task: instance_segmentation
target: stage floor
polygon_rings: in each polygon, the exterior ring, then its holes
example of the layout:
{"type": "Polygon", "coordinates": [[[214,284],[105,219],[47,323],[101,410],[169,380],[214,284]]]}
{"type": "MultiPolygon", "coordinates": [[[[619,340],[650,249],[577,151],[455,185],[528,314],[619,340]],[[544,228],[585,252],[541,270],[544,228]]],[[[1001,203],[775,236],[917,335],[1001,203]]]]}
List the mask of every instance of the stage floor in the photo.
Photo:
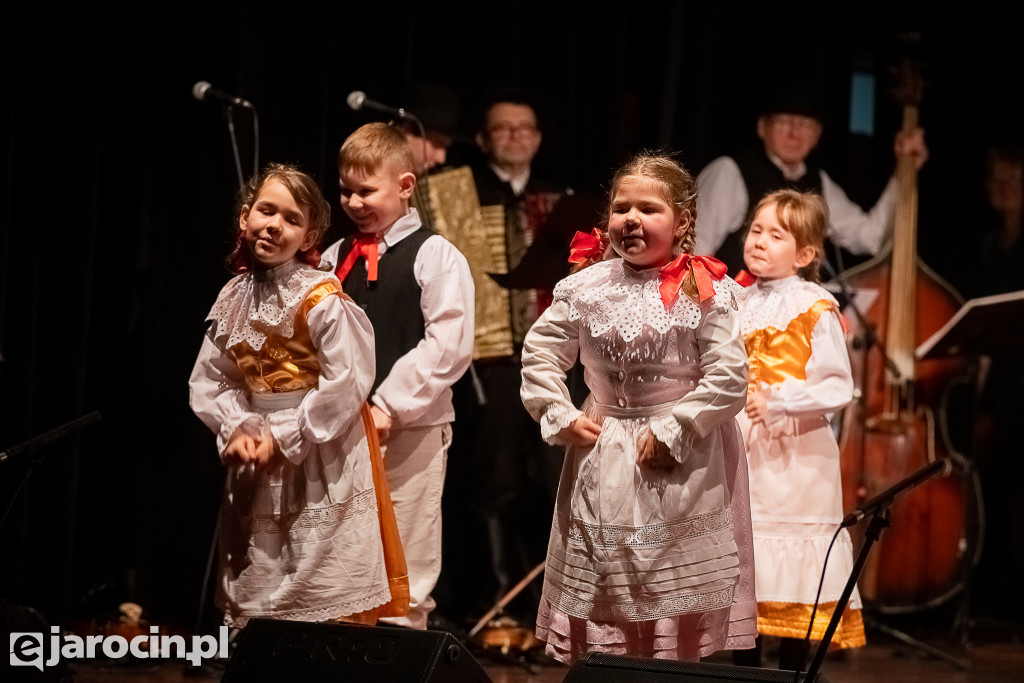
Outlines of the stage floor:
{"type": "MultiPolygon", "coordinates": [[[[834,683],[897,681],[904,683],[988,683],[1024,680],[1024,623],[978,619],[972,627],[953,636],[947,623],[922,624],[916,623],[882,622],[868,630],[868,645],[863,648],[827,656],[820,670],[834,683]],[[903,642],[903,637],[909,637],[914,642],[903,642]]],[[[73,669],[74,683],[171,683],[219,680],[222,669],[194,670],[175,662],[162,662],[154,667],[148,660],[130,661],[121,660],[117,665],[94,662],[77,662],[73,669]]],[[[561,683],[570,669],[561,665],[528,661],[520,655],[504,658],[495,652],[491,654],[470,644],[467,648],[471,651],[494,683],[561,683]]],[[[719,653],[704,661],[731,664],[729,653],[719,653]]],[[[772,643],[766,643],[766,663],[771,663],[772,643]]]]}

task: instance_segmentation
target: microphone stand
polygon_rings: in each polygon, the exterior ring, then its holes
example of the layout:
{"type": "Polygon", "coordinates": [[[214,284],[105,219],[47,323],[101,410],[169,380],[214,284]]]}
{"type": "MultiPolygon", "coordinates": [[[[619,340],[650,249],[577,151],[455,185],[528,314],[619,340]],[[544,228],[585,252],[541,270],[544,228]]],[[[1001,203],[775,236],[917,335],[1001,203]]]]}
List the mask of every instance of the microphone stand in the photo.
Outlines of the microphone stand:
{"type": "Polygon", "coordinates": [[[223,112],[230,138],[233,152],[237,176],[240,189],[244,188],[244,183],[239,152],[235,130],[233,112],[233,107],[229,106],[224,106],[223,112]]]}
{"type": "MultiPolygon", "coordinates": [[[[427,156],[427,142],[425,128],[420,119],[414,114],[402,108],[398,108],[399,119],[408,120],[415,124],[421,141],[422,153],[422,157],[425,163],[427,156]]],[[[417,176],[422,175],[422,178],[418,178],[418,181],[425,181],[427,174],[427,168],[417,169],[417,176]]]]}
{"type": "Polygon", "coordinates": [[[233,152],[237,176],[240,189],[244,189],[244,183],[240,157],[234,123],[233,111],[233,107],[226,105],[223,109],[224,116],[228,130],[233,152]]]}
{"type": "Polygon", "coordinates": [[[901,374],[897,366],[888,353],[884,343],[876,337],[874,324],[867,321],[863,314],[857,306],[846,282],[840,273],[836,272],[826,258],[823,262],[824,268],[839,286],[862,331],[860,338],[855,341],[855,346],[859,345],[866,354],[874,345],[878,348],[885,364],[896,380],[901,379],[901,374]]]}
{"type": "MultiPolygon", "coordinates": [[[[867,384],[867,355],[873,345],[878,348],[885,365],[897,381],[901,380],[901,375],[895,363],[889,355],[884,343],[875,336],[874,325],[866,319],[856,304],[844,278],[831,267],[826,258],[823,264],[825,269],[839,286],[863,332],[859,338],[860,346],[854,340],[854,346],[863,350],[864,358],[860,369],[862,393],[857,398],[860,408],[859,413],[862,435],[867,433],[865,396],[863,392],[867,384]]],[[[938,649],[916,640],[909,635],[885,625],[864,615],[865,626],[870,626],[920,650],[926,651],[936,657],[947,661],[961,669],[966,669],[967,665],[964,661],[938,649]]],[[[938,471],[925,472],[936,463],[934,462],[921,469],[864,504],[861,509],[866,511],[857,519],[876,513],[866,508],[884,499],[890,500],[903,490],[919,483],[938,471]]],[[[862,438],[859,446],[861,469],[862,473],[867,439],[862,438]]],[[[843,526],[851,526],[850,515],[844,521],[843,526]]],[[[864,545],[869,548],[872,542],[865,538],[864,545]]],[[[860,574],[860,567],[856,567],[855,576],[860,574]]],[[[842,613],[838,605],[835,613],[842,613]]],[[[820,658],[825,655],[821,651],[820,658]]]]}
{"type": "MultiPolygon", "coordinates": [[[[812,662],[803,680],[813,682],[820,668],[830,643],[851,596],[871,548],[879,538],[882,530],[890,525],[889,506],[898,495],[929,478],[945,467],[945,462],[937,460],[915,472],[866,503],[853,513],[846,516],[842,523],[843,527],[849,526],[856,520],[870,515],[870,519],[861,548],[840,598],[835,607],[823,638],[819,644],[812,662]]],[[[919,642],[913,641],[913,645],[925,649],[933,655],[951,662],[963,669],[967,668],[966,663],[942,651],[919,642]]],[[[913,640],[897,632],[883,629],[883,631],[906,642],[913,640]]],[[[799,670],[794,680],[799,680],[799,670]]]]}
{"type": "MultiPolygon", "coordinates": [[[[223,107],[223,111],[230,138],[240,190],[244,188],[245,184],[235,128],[233,115],[234,107],[229,105],[223,107]]],[[[253,173],[254,178],[258,174],[259,140],[259,131],[258,118],[255,107],[247,107],[252,113],[254,136],[253,173]]]]}
{"type": "MultiPolygon", "coordinates": [[[[53,441],[71,433],[75,432],[99,420],[101,415],[98,411],[94,411],[27,440],[0,452],[0,464],[20,456],[24,453],[30,453],[53,441]]],[[[25,470],[19,483],[10,500],[9,504],[0,520],[0,526],[2,526],[13,506],[16,499],[22,488],[29,478],[37,462],[32,462],[25,470]]]]}

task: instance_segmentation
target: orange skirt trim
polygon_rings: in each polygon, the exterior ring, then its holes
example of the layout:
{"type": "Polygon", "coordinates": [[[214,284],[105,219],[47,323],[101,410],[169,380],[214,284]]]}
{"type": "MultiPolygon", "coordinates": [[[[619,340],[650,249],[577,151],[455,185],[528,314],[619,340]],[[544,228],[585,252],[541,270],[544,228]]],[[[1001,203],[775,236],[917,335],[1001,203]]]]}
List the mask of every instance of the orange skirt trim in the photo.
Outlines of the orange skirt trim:
{"type": "Polygon", "coordinates": [[[372,473],[377,502],[379,523],[383,547],[386,573],[388,578],[391,600],[385,604],[364,612],[343,617],[340,621],[351,623],[375,624],[377,619],[384,617],[399,617],[409,615],[410,591],[407,565],[397,525],[376,428],[368,404],[364,404],[361,410],[361,415],[369,447],[372,466],[372,473]]]}
{"type": "MultiPolygon", "coordinates": [[[[813,606],[808,604],[777,602],[758,602],[758,634],[802,639],[807,636],[813,606]]],[[[865,646],[866,640],[861,610],[847,608],[842,616],[830,643],[830,649],[843,649],[865,646]]],[[[811,639],[818,641],[823,639],[837,602],[819,604],[811,631],[811,639]]]]}

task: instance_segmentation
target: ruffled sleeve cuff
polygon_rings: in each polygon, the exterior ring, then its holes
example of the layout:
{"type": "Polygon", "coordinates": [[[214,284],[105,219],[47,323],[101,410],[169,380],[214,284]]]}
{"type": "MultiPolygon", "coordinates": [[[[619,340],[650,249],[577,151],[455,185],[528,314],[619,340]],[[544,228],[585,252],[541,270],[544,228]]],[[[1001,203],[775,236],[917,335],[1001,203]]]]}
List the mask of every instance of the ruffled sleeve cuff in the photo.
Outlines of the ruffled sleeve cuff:
{"type": "Polygon", "coordinates": [[[298,426],[297,414],[298,407],[274,411],[266,416],[266,427],[282,455],[294,465],[299,465],[304,461],[311,445],[308,439],[304,439],[298,426]]]}
{"type": "Polygon", "coordinates": [[[649,420],[649,427],[656,438],[669,447],[671,456],[679,463],[683,463],[691,450],[695,434],[693,430],[685,427],[672,414],[653,417],[649,420]]]}
{"type": "Polygon", "coordinates": [[[223,462],[226,449],[237,431],[254,436],[260,436],[263,426],[263,421],[260,415],[253,413],[243,413],[237,416],[224,420],[217,435],[217,446],[220,457],[223,462]]]}
{"type": "Polygon", "coordinates": [[[558,438],[558,434],[565,428],[569,426],[583,413],[575,407],[558,403],[552,403],[545,410],[540,418],[541,436],[546,443],[553,445],[565,445],[564,441],[558,438]]]}

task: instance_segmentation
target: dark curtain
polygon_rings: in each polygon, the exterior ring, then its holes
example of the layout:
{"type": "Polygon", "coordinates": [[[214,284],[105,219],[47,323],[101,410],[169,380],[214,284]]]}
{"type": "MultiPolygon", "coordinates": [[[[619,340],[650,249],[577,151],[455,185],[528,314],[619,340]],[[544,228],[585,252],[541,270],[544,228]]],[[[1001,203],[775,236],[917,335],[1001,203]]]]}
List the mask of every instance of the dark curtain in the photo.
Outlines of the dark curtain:
{"type": "MultiPolygon", "coordinates": [[[[460,92],[468,131],[474,102],[491,86],[508,81],[531,86],[542,96],[546,117],[539,173],[585,191],[602,192],[616,164],[641,147],[678,149],[694,173],[714,157],[753,140],[753,87],[796,59],[813,61],[835,86],[829,92],[837,122],[822,143],[827,165],[868,206],[890,172],[893,121],[880,94],[877,138],[856,140],[843,132],[849,73],[859,58],[884,75],[887,46],[905,18],[807,3],[797,24],[746,3],[646,3],[609,12],[589,3],[358,3],[303,1],[292,3],[165,3],[118,11],[14,1],[0,10],[3,33],[3,160],[0,184],[0,448],[11,448],[96,410],[101,420],[0,464],[0,600],[37,608],[54,624],[109,611],[128,599],[142,604],[149,619],[191,628],[212,598],[202,590],[222,481],[212,436],[188,409],[187,379],[204,330],[204,316],[228,276],[223,266],[234,219],[238,180],[227,121],[220,107],[193,99],[190,89],[201,79],[255,103],[259,130],[244,110],[233,116],[243,176],[250,176],[255,159],[296,162],[316,177],[335,208],[333,238],[346,228],[336,205],[335,153],[346,135],[369,118],[343,104],[352,89],[400,107],[404,85],[417,80],[440,82],[460,92]],[[780,34],[800,30],[801,43],[780,53],[780,34]]],[[[1019,73],[1016,53],[982,49],[988,25],[980,16],[968,36],[934,19],[926,36],[936,45],[960,41],[952,52],[935,51],[935,104],[924,111],[934,154],[927,181],[934,188],[968,185],[984,137],[978,125],[993,111],[1004,112],[1006,91],[984,92],[982,86],[1001,82],[998,75],[978,76],[978,65],[994,54],[1002,73],[1019,73]]],[[[956,273],[946,237],[960,234],[947,214],[948,200],[921,208],[933,221],[921,248],[943,256],[934,268],[956,273]]],[[[472,147],[460,142],[450,152],[456,163],[471,158],[472,147]]],[[[999,130],[1013,130],[1018,118],[1006,116],[999,130]]]]}

